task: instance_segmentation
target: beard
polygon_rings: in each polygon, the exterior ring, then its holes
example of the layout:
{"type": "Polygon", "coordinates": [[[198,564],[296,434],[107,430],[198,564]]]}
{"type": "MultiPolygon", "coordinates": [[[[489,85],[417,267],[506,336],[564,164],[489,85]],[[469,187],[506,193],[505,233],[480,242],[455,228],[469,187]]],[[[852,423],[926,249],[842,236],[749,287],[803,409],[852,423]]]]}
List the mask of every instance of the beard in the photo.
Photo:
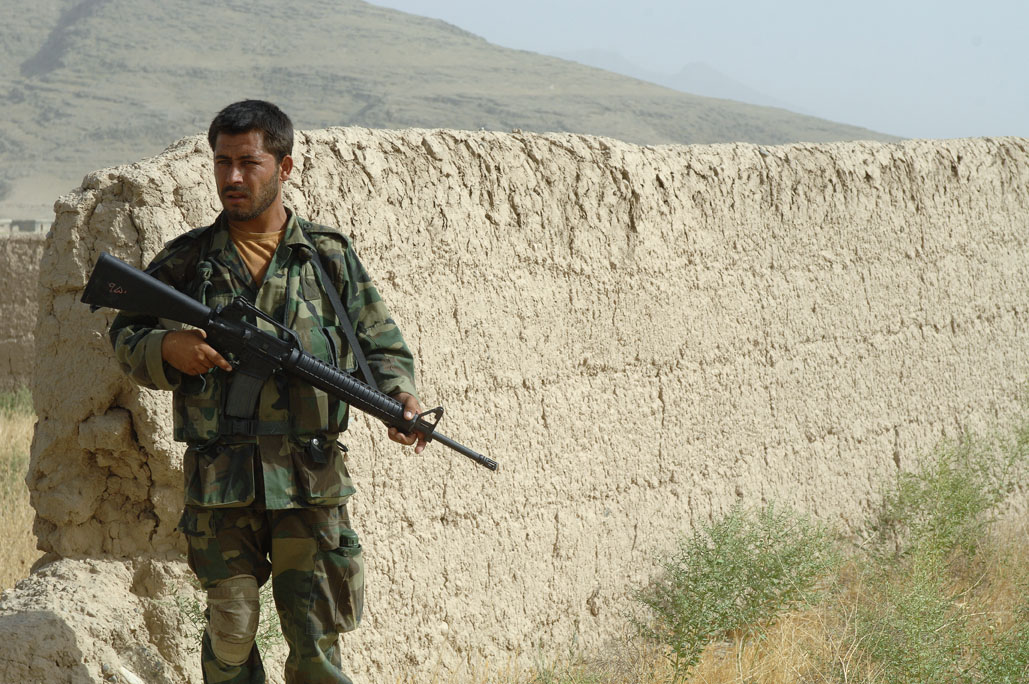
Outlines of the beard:
{"type": "Polygon", "coordinates": [[[255,219],[271,206],[278,194],[280,185],[278,178],[274,178],[258,189],[255,197],[240,186],[228,186],[222,189],[222,193],[233,192],[243,192],[251,202],[249,207],[232,208],[226,207],[223,200],[223,208],[230,221],[243,222],[255,219]]]}

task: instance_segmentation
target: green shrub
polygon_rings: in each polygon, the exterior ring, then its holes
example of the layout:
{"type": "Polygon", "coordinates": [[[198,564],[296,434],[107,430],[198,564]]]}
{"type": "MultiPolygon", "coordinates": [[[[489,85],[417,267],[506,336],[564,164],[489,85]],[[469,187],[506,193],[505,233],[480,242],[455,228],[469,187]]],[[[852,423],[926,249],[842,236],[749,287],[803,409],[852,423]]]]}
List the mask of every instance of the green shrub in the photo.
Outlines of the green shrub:
{"type": "Polygon", "coordinates": [[[643,636],[662,644],[668,649],[676,683],[684,681],[689,671],[697,664],[705,647],[716,640],[754,635],[781,613],[814,598],[817,583],[836,566],[837,556],[831,536],[825,528],[789,510],[769,506],[754,512],[737,507],[714,524],[704,526],[679,544],[677,551],[663,563],[662,572],[635,597],[645,609],[645,616],[635,621],[643,636]]]}
{"type": "Polygon", "coordinates": [[[32,399],[30,390],[25,387],[21,387],[12,392],[6,392],[0,393],[0,414],[5,415],[15,414],[26,415],[32,414],[33,410],[32,399]]]}
{"type": "Polygon", "coordinates": [[[998,636],[983,649],[979,668],[979,681],[991,684],[1017,684],[1029,682],[1029,601],[1021,606],[1016,615],[1016,621],[1013,627],[998,636]]]}
{"type": "Polygon", "coordinates": [[[1009,630],[990,636],[988,625],[997,621],[983,611],[976,593],[989,581],[1000,581],[1005,564],[997,562],[1004,551],[993,534],[997,511],[1020,479],[1029,442],[1023,429],[1008,441],[966,438],[943,446],[913,472],[900,474],[892,488],[884,494],[880,510],[873,520],[874,541],[863,575],[867,593],[862,597],[854,640],[869,670],[878,672],[884,681],[905,683],[928,682],[954,683],[1024,681],[1029,660],[1029,624],[1023,611],[1009,630]]]}
{"type": "Polygon", "coordinates": [[[969,628],[968,612],[950,589],[937,564],[928,566],[913,564],[905,572],[886,575],[871,588],[858,612],[860,616],[856,629],[857,641],[871,669],[880,673],[883,681],[898,684],[965,682],[975,636],[969,628]]]}
{"type": "Polygon", "coordinates": [[[956,443],[943,445],[933,457],[924,461],[915,472],[900,474],[892,487],[884,494],[881,506],[871,525],[875,534],[875,551],[895,559],[912,555],[932,556],[942,559],[958,554],[971,558],[993,522],[997,506],[1009,495],[1017,481],[1019,467],[1024,461],[1024,439],[1021,435],[1010,443],[991,443],[966,436],[956,443]]]}

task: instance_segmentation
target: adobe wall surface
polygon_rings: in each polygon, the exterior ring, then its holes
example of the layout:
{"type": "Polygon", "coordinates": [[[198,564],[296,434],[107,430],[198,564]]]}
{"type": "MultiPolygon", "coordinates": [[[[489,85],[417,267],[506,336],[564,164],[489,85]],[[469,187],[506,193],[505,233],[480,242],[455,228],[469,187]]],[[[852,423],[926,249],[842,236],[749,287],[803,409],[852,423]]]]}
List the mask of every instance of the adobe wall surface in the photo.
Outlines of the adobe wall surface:
{"type": "Polygon", "coordinates": [[[22,386],[28,386],[31,380],[33,362],[34,332],[36,319],[39,264],[44,244],[45,234],[14,234],[0,236],[0,282],[3,288],[3,294],[0,298],[0,392],[8,392],[22,386]]]}
{"type": "MultiPolygon", "coordinates": [[[[502,462],[496,476],[436,444],[420,457],[394,449],[381,426],[358,419],[347,439],[359,491],[351,510],[366,549],[369,593],[365,624],[344,643],[349,670],[367,682],[412,668],[457,670],[464,664],[580,644],[597,646],[620,629],[629,590],[645,580],[678,534],[738,503],[784,502],[849,530],[859,528],[881,485],[944,436],[1001,422],[1013,416],[1029,365],[1025,351],[1029,318],[1029,142],[1020,138],[765,147],[734,145],[647,148],[582,136],[346,128],[299,133],[288,203],[306,217],[350,234],[417,356],[423,404],[447,407],[442,432],[502,462]]],[[[22,636],[31,624],[82,665],[75,675],[51,681],[100,681],[102,667],[148,672],[146,682],[198,680],[185,620],[163,607],[182,576],[181,541],[174,532],[181,501],[181,446],[171,441],[169,397],[130,385],[112,358],[104,332],[112,314],[91,312],[77,298],[101,250],[143,265],[171,238],[217,214],[208,150],[202,138],[189,138],[149,161],[92,174],[80,190],[62,198],[43,264],[34,397],[39,415],[30,478],[41,546],[59,559],[0,601],[0,673],[36,677],[39,647],[22,636]],[[87,598],[102,579],[104,602],[65,604],[49,599],[56,591],[87,598]]]]}

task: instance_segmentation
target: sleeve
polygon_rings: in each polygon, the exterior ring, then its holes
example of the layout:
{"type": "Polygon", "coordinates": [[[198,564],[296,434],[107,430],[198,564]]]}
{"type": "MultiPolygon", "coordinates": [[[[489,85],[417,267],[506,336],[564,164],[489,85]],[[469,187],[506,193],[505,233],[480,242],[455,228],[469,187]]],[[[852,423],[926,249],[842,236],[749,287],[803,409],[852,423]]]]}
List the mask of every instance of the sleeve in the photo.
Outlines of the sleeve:
{"type": "Polygon", "coordinates": [[[379,390],[386,394],[393,395],[399,392],[407,392],[417,397],[413,356],[396,324],[363,265],[349,243],[340,256],[346,274],[343,300],[350,318],[355,324],[355,332],[379,390]]]}
{"type": "Polygon", "coordinates": [[[109,334],[116,357],[123,371],[138,385],[152,389],[175,390],[180,386],[182,378],[180,372],[164,362],[161,351],[162,340],[169,330],[160,327],[160,323],[146,317],[120,313],[113,323],[109,334]]]}
{"type": "MultiPolygon", "coordinates": [[[[164,327],[156,316],[122,311],[116,316],[109,331],[109,337],[116,357],[123,371],[140,386],[152,389],[177,390],[182,382],[182,374],[163,360],[161,349],[164,337],[170,330],[164,327]]],[[[146,271],[163,282],[181,290],[181,286],[173,280],[171,267],[177,260],[170,245],[151,262],[146,271]]]]}

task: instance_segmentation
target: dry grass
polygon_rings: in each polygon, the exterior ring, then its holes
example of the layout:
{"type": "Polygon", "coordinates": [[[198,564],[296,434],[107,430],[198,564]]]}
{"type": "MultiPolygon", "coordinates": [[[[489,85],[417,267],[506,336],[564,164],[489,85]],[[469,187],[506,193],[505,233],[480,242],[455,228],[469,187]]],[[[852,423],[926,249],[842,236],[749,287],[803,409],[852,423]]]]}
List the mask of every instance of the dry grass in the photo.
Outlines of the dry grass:
{"type": "MultiPolygon", "coordinates": [[[[817,605],[784,614],[759,635],[711,644],[685,682],[692,684],[890,684],[891,678],[866,641],[869,637],[868,617],[882,599],[882,576],[866,557],[856,556],[838,569],[834,586],[817,605]]],[[[999,526],[981,546],[973,563],[956,562],[945,590],[967,618],[967,634],[985,646],[1018,623],[1018,608],[1026,604],[1026,588],[1029,584],[1029,523],[1021,519],[999,526]]],[[[628,634],[604,649],[604,656],[581,655],[550,660],[537,655],[535,667],[520,667],[511,663],[495,668],[484,668],[473,674],[431,677],[432,684],[671,684],[674,680],[673,669],[661,650],[628,634]]],[[[887,580],[902,590],[909,579],[899,571],[887,580]]],[[[941,681],[989,682],[982,676],[941,681]]],[[[419,678],[405,678],[397,684],[421,683],[419,678]]]]}
{"type": "MultiPolygon", "coordinates": [[[[758,637],[711,644],[686,680],[687,684],[889,684],[882,671],[861,649],[861,607],[876,597],[867,585],[865,570],[852,561],[839,574],[840,587],[823,604],[784,615],[758,637]]],[[[661,651],[628,636],[605,650],[604,657],[579,657],[529,668],[510,665],[465,676],[433,676],[431,684],[672,684],[673,670],[661,651]]],[[[971,573],[953,588],[964,597],[979,634],[1001,633],[1013,625],[1015,607],[1025,600],[1025,582],[1029,573],[1029,547],[1025,543],[1027,529],[1025,524],[1007,529],[997,546],[1004,551],[993,556],[977,576],[971,573]]],[[[407,677],[397,684],[413,684],[419,679],[407,677]]]]}
{"type": "MultiPolygon", "coordinates": [[[[867,637],[867,627],[860,624],[879,595],[870,585],[869,569],[852,560],[839,571],[837,590],[829,593],[826,600],[812,608],[788,613],[771,625],[760,637],[711,644],[686,681],[690,684],[794,684],[801,682],[816,684],[888,684],[889,678],[863,648],[862,640],[867,637]]],[[[994,636],[1008,631],[1017,621],[1017,608],[1026,602],[1026,588],[1029,584],[1029,524],[1023,521],[1004,526],[982,552],[981,562],[967,566],[948,589],[969,618],[969,632],[989,644],[994,636]]],[[[531,684],[666,684],[673,681],[672,669],[660,652],[651,650],[644,661],[629,667],[623,656],[617,662],[572,664],[557,676],[529,678],[531,684]]],[[[892,578],[898,584],[906,581],[904,577],[892,578]]],[[[521,684],[522,680],[496,680],[521,684]]]]}
{"type": "Polygon", "coordinates": [[[35,419],[27,391],[0,396],[0,539],[4,540],[5,549],[0,564],[0,590],[11,588],[18,580],[27,576],[31,565],[42,555],[36,548],[35,537],[32,533],[33,511],[29,503],[29,494],[25,481],[29,459],[29,452],[35,419]]]}

